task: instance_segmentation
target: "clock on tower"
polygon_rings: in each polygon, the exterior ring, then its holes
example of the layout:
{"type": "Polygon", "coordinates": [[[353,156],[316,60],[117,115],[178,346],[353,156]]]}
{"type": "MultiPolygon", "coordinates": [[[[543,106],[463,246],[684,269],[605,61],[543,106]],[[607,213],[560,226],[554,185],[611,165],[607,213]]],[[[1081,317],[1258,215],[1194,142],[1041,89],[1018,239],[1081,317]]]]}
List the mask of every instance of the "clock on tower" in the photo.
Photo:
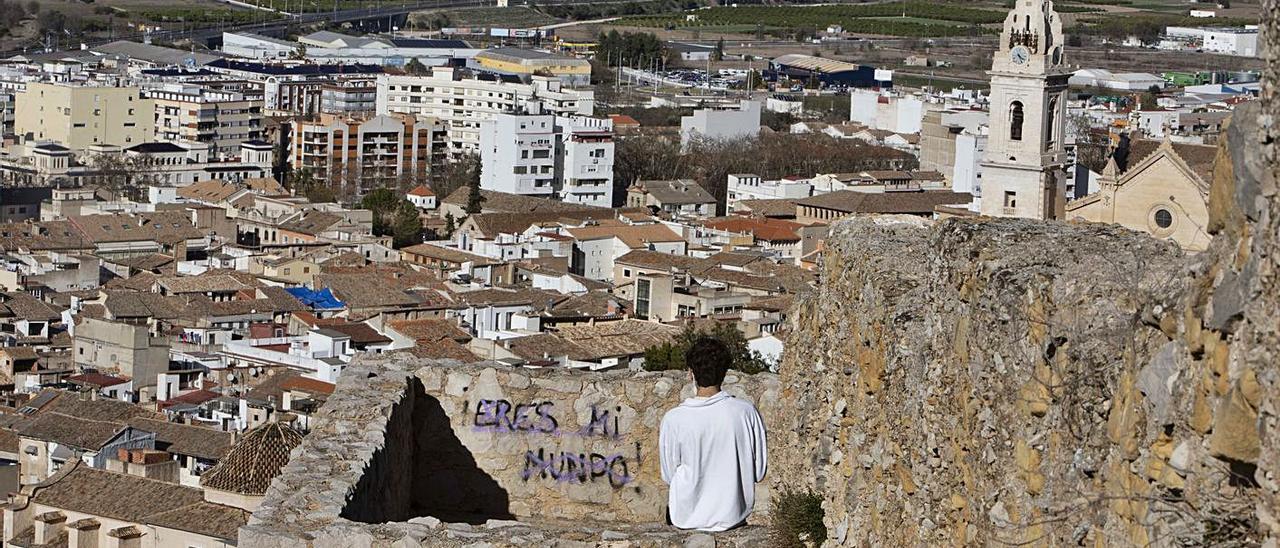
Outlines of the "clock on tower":
{"type": "Polygon", "coordinates": [[[990,117],[990,133],[983,163],[982,184],[980,189],[981,211],[984,215],[1046,219],[1062,218],[1065,206],[1066,184],[1064,139],[1068,80],[1071,75],[1063,65],[1063,36],[1061,19],[1055,11],[1051,0],[1015,0],[1015,5],[1006,19],[991,70],[990,117]]]}

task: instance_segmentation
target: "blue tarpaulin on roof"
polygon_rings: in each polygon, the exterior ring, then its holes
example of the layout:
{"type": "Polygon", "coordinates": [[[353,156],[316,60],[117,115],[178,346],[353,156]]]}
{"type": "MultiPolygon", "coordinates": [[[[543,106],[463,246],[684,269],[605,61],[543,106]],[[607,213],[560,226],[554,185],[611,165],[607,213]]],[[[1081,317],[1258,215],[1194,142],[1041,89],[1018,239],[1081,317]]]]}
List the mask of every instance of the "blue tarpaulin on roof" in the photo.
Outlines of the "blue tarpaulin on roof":
{"type": "Polygon", "coordinates": [[[286,288],[289,293],[307,306],[313,309],[340,309],[346,306],[334,296],[329,288],[322,288],[317,290],[313,290],[303,286],[286,288]]]}

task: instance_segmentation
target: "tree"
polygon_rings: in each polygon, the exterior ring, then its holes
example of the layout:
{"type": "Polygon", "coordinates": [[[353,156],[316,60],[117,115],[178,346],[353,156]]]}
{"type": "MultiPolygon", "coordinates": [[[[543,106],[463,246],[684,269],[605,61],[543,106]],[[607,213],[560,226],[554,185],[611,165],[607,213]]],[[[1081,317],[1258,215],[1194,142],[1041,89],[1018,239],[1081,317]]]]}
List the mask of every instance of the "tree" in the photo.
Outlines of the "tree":
{"type": "Polygon", "coordinates": [[[444,219],[445,221],[445,238],[451,240],[457,228],[457,222],[452,213],[453,212],[447,212],[444,219]]]}
{"type": "Polygon", "coordinates": [[[404,69],[407,74],[412,75],[427,75],[431,70],[417,58],[413,58],[409,62],[405,64],[404,69]]]}
{"type": "Polygon", "coordinates": [[[126,199],[133,200],[140,200],[143,195],[142,189],[150,184],[154,171],[137,156],[122,154],[97,154],[90,158],[89,162],[98,174],[99,188],[109,193],[112,200],[126,199]]]}
{"type": "Polygon", "coordinates": [[[475,178],[471,183],[469,187],[469,192],[465,211],[469,214],[476,214],[482,212],[483,203],[486,199],[481,192],[481,173],[478,168],[475,172],[475,178]]]}
{"type": "Polygon", "coordinates": [[[336,195],[330,186],[323,181],[316,179],[310,169],[305,168],[291,172],[286,179],[286,186],[292,190],[295,195],[303,196],[311,203],[327,203],[336,201],[336,195]]]}
{"type": "Polygon", "coordinates": [[[393,237],[393,246],[399,248],[420,243],[423,239],[424,230],[420,214],[415,206],[406,199],[401,199],[396,208],[391,233],[393,237]]]}
{"type": "Polygon", "coordinates": [[[718,340],[728,348],[732,357],[731,368],[747,374],[756,374],[767,370],[767,365],[761,356],[751,350],[743,333],[730,323],[717,322],[711,329],[695,329],[689,326],[673,341],[645,349],[644,369],[648,371],[681,370],[686,368],[684,357],[685,352],[694,342],[703,337],[710,337],[718,340]]]}
{"type": "Polygon", "coordinates": [[[478,172],[480,168],[480,163],[478,155],[470,154],[456,160],[445,164],[431,179],[431,186],[436,195],[442,197],[448,196],[458,189],[469,185],[474,181],[479,179],[478,172]]]}
{"type": "Polygon", "coordinates": [[[724,42],[723,38],[718,39],[713,52],[712,57],[714,61],[722,61],[724,57],[724,42]]]}

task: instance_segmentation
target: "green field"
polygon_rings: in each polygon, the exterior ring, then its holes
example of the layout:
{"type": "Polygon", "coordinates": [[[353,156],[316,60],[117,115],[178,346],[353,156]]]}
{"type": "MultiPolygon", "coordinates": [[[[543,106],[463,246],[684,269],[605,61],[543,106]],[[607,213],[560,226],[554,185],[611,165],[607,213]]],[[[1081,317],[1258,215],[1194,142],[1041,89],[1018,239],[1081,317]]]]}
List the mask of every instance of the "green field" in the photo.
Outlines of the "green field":
{"type": "Polygon", "coordinates": [[[1001,23],[1006,15],[1003,11],[962,7],[959,3],[907,1],[879,4],[803,6],[756,6],[720,7],[687,11],[679,14],[629,17],[623,21],[627,25],[645,27],[720,30],[724,28],[761,25],[765,29],[820,30],[836,24],[853,33],[901,36],[967,36],[992,32],[983,26],[1001,23]],[[686,15],[696,16],[696,20],[688,21],[686,15]]]}

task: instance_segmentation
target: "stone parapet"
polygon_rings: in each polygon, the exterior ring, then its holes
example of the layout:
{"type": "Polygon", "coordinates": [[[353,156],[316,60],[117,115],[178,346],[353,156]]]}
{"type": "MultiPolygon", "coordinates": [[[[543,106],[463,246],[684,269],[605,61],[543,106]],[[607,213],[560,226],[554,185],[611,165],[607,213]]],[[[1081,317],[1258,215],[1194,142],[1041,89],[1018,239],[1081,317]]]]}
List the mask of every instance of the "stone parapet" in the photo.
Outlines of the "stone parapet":
{"type": "MultiPolygon", "coordinates": [[[[668,546],[689,542],[711,546],[756,546],[764,542],[761,527],[769,500],[767,485],[759,486],[757,512],[748,527],[714,536],[683,532],[664,525],[666,488],[661,479],[656,444],[662,414],[693,393],[688,373],[585,372],[556,369],[537,370],[387,356],[369,356],[358,360],[343,373],[334,393],[315,417],[313,430],[295,452],[240,536],[240,546],[436,546],[597,545],[668,546]]],[[[729,373],[726,391],[757,403],[766,418],[775,415],[779,381],[774,374],[746,376],[729,373]]]]}

